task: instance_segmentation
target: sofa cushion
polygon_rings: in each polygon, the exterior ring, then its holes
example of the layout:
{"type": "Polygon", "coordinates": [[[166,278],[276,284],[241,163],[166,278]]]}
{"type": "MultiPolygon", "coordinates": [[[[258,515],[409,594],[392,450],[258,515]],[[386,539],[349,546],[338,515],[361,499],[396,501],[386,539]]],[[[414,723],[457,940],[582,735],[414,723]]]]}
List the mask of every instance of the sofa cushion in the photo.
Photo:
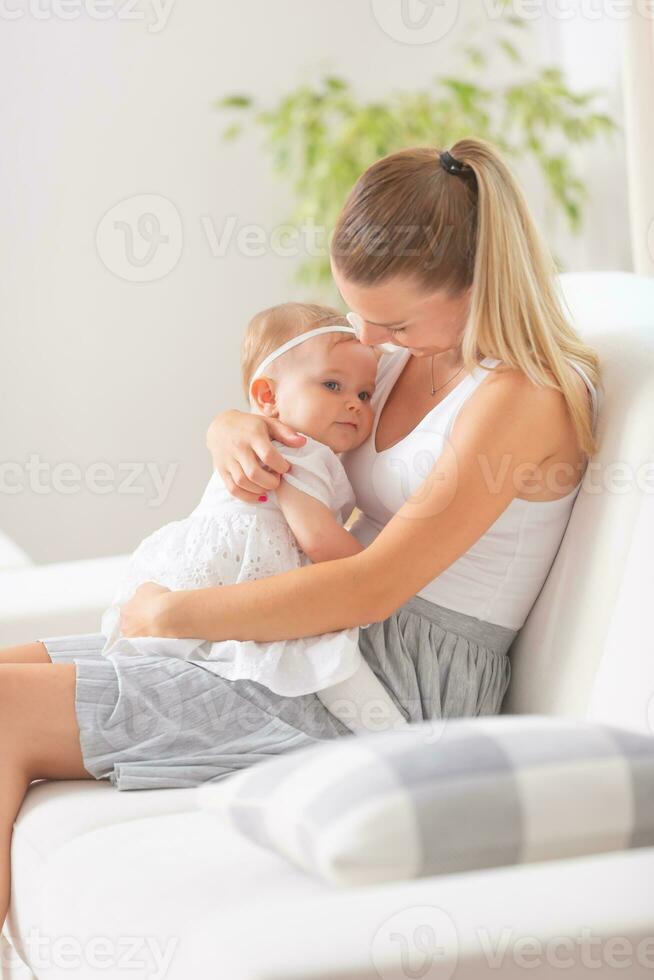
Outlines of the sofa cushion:
{"type": "Polygon", "coordinates": [[[604,725],[532,715],[459,718],[411,725],[402,731],[350,737],[307,748],[246,770],[219,784],[205,784],[197,788],[198,804],[261,846],[283,855],[300,867],[338,885],[360,885],[654,845],[654,737],[604,725]]]}
{"type": "Polygon", "coordinates": [[[106,779],[96,780],[39,780],[31,784],[15,821],[11,847],[12,880],[11,901],[6,928],[16,947],[21,950],[21,937],[29,936],[31,930],[42,925],[45,917],[44,900],[44,884],[56,855],[69,845],[102,828],[134,823],[144,818],[197,810],[194,788],[120,793],[106,779]]]}

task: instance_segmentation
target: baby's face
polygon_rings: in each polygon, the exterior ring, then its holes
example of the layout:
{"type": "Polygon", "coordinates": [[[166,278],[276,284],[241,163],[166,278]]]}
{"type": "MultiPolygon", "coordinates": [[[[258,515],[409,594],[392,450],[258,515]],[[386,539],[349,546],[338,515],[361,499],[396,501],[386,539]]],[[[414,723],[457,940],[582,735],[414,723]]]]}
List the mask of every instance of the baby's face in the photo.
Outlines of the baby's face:
{"type": "Polygon", "coordinates": [[[360,446],[369,435],[374,420],[369,398],[374,394],[378,359],[371,347],[363,345],[354,338],[335,343],[329,341],[331,334],[311,338],[297,347],[292,365],[282,376],[277,385],[276,406],[280,420],[330,447],[337,454],[360,446]]]}

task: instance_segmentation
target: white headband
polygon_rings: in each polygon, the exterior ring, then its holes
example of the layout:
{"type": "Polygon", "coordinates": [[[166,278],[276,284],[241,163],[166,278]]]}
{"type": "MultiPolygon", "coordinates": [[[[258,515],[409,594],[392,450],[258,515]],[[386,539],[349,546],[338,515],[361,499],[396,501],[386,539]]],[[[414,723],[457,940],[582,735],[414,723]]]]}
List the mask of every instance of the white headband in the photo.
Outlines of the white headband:
{"type": "Polygon", "coordinates": [[[353,326],[342,324],[316,328],[301,334],[284,343],[267,356],[259,365],[252,376],[252,381],[256,378],[260,376],[261,372],[274,360],[290,349],[304,342],[312,337],[332,332],[345,332],[353,334],[357,337],[357,332],[353,326]]]}

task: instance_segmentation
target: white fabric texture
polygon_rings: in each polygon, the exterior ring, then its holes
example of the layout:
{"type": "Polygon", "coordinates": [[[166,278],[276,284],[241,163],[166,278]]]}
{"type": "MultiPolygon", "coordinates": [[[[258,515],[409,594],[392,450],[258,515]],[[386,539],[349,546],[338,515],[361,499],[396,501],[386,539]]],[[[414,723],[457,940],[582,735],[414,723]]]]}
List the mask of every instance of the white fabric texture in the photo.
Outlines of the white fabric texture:
{"type": "MultiPolygon", "coordinates": [[[[196,509],[185,519],[171,522],[147,537],[134,552],[111,604],[102,616],[101,631],[108,638],[101,655],[168,655],[199,664],[229,680],[250,679],[281,695],[294,696],[315,692],[352,676],[364,663],[358,648],[359,627],[308,637],[270,642],[227,640],[214,643],[197,638],[181,639],[150,637],[125,638],[119,634],[120,608],[143,582],[152,581],[174,590],[203,588],[257,580],[311,563],[300,549],[282,513],[273,490],[268,493],[268,501],[248,504],[232,497],[218,474],[214,472],[196,509]]],[[[294,486],[324,503],[342,524],[354,508],[354,495],[339,458],[330,448],[308,436],[305,445],[293,449],[274,439],[273,444],[293,467],[284,477],[294,486]]]]}
{"type": "MultiPolygon", "coordinates": [[[[547,576],[561,541],[580,487],[580,482],[569,494],[553,501],[540,502],[514,498],[496,521],[469,549],[418,593],[422,598],[447,608],[511,629],[521,628],[547,576]]],[[[407,349],[399,348],[393,353],[383,355],[379,363],[376,389],[371,400],[374,412],[374,421],[370,436],[362,445],[344,454],[343,463],[355,492],[360,515],[350,530],[366,548],[426,478],[449,440],[458,412],[499,361],[487,357],[435,405],[406,437],[387,449],[377,452],[375,448],[377,427],[384,404],[411,354],[407,349]]],[[[571,361],[589,386],[596,418],[599,399],[582,369],[571,361]]]]}

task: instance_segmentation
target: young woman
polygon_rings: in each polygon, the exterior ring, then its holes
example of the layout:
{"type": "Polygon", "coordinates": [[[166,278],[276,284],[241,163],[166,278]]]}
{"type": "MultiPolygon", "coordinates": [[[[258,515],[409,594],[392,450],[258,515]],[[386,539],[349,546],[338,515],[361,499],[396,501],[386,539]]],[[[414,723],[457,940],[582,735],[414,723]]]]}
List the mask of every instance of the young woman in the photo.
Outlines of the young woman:
{"type": "MultiPolygon", "coordinates": [[[[342,458],[362,514],[352,531],[366,547],[355,555],[236,585],[176,592],[148,582],[122,609],[123,635],[268,641],[309,636],[364,624],[359,648],[408,721],[499,712],[510,677],[509,648],[543,584],[561,540],[589,456],[595,452],[594,424],[597,408],[598,358],[568,324],[555,288],[555,267],[537,232],[515,178],[493,145],[469,138],[456,143],[449,153],[430,148],[409,149],[380,159],[361,176],[346,201],[332,240],[333,277],[366,345],[390,340],[398,349],[382,355],[378,365],[374,424],[368,441],[342,458]]],[[[9,843],[12,824],[31,779],[108,778],[120,789],[194,785],[316,740],[351,734],[314,696],[283,698],[250,681],[229,681],[180,660],[142,657],[118,665],[99,657],[103,635],[53,638],[0,652],[0,922],[9,900],[9,843]]],[[[296,447],[303,439],[274,419],[229,410],[212,421],[207,438],[216,468],[235,497],[250,502],[276,487],[289,464],[271,445],[271,437],[296,447]]]]}

